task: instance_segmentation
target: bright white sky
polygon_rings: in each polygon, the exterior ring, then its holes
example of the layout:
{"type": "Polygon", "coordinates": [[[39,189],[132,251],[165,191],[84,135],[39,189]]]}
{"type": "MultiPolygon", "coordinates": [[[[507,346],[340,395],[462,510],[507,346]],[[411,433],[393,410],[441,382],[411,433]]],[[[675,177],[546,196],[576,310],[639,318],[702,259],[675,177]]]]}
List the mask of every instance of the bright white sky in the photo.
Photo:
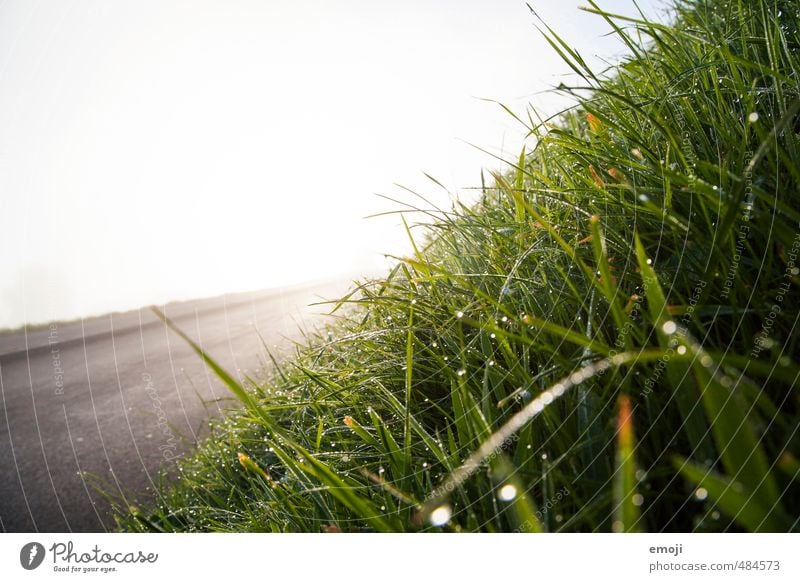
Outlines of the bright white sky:
{"type": "MultiPolygon", "coordinates": [[[[479,98],[497,99],[520,113],[528,101],[553,109],[553,98],[540,99],[533,94],[557,83],[567,70],[533,27],[534,21],[523,0],[362,1],[194,0],[180,1],[0,0],[0,327],[83,316],[171,300],[284,285],[343,272],[372,270],[385,253],[405,253],[405,237],[395,218],[363,220],[366,215],[397,207],[375,196],[376,192],[410,200],[396,184],[415,188],[449,208],[448,196],[422,175],[429,172],[463,200],[470,200],[468,188],[480,184],[480,168],[499,168],[500,164],[468,143],[512,159],[519,154],[523,131],[501,108],[479,98]]],[[[609,31],[600,18],[577,10],[578,0],[531,0],[538,13],[586,56],[613,58],[623,53],[619,42],[600,36],[609,31]]],[[[601,0],[605,9],[632,14],[633,0],[601,0]]],[[[643,0],[640,5],[651,13],[656,0],[643,0]]]]}

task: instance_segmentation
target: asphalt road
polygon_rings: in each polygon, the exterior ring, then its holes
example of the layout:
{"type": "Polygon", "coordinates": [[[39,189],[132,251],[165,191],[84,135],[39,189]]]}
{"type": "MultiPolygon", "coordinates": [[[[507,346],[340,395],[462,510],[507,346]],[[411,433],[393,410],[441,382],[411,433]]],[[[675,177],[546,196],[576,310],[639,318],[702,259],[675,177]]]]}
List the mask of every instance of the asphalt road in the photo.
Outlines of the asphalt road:
{"type": "MultiPolygon", "coordinates": [[[[148,308],[51,326],[34,332],[0,334],[0,532],[103,532],[113,527],[107,502],[91,483],[101,479],[110,493],[140,500],[147,500],[155,489],[161,467],[169,473],[175,462],[208,433],[208,418],[234,405],[226,388],[213,376],[187,344],[158,320],[148,308]]],[[[292,348],[291,340],[300,338],[302,329],[319,325],[328,307],[309,304],[342,296],[351,285],[347,279],[254,293],[242,294],[166,305],[165,313],[219,362],[238,377],[257,375],[266,358],[263,341],[278,353],[292,348]]]]}

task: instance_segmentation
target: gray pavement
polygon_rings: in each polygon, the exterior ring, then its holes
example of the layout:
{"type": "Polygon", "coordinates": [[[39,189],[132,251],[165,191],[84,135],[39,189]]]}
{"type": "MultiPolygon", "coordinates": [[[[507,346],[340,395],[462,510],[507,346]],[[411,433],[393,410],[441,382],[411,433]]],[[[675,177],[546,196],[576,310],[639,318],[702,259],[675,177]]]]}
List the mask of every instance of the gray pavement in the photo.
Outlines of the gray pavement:
{"type": "MultiPolygon", "coordinates": [[[[164,325],[148,308],[66,323],[57,323],[34,331],[0,334],[0,532],[82,532],[105,531],[113,526],[107,501],[91,485],[87,472],[104,482],[108,491],[147,500],[153,494],[161,468],[169,472],[179,458],[208,433],[208,419],[233,405],[230,395],[186,343],[164,325]]],[[[164,312],[226,368],[241,379],[244,375],[257,376],[267,357],[261,339],[279,354],[292,349],[292,340],[301,338],[301,329],[320,325],[330,307],[309,304],[342,296],[351,286],[349,278],[274,290],[169,304],[164,312]]]]}

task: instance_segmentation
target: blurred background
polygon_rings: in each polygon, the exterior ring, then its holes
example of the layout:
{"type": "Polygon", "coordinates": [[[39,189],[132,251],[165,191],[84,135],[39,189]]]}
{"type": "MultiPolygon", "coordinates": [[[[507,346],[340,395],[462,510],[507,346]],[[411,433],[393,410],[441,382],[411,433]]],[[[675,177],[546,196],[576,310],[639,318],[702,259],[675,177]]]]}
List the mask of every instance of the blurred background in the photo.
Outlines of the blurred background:
{"type": "MultiPolygon", "coordinates": [[[[535,28],[536,19],[522,0],[363,1],[313,2],[267,0],[119,1],[4,0],[0,8],[0,328],[87,316],[167,301],[288,285],[343,273],[371,272],[385,264],[384,253],[405,254],[407,239],[397,216],[363,219],[399,207],[375,194],[413,201],[401,186],[423,193],[434,203],[448,209],[455,197],[469,203],[480,180],[480,168],[503,168],[497,157],[515,160],[524,142],[525,129],[490,98],[524,115],[527,102],[550,114],[566,104],[561,98],[544,92],[570,74],[535,28]],[[435,176],[447,192],[424,176],[435,176]]],[[[607,27],[572,0],[538,0],[532,7],[592,63],[624,53],[617,40],[602,36],[607,27]]],[[[603,0],[602,8],[631,15],[637,10],[632,0],[603,0]]],[[[638,3],[652,17],[660,9],[654,0],[638,3]]]]}

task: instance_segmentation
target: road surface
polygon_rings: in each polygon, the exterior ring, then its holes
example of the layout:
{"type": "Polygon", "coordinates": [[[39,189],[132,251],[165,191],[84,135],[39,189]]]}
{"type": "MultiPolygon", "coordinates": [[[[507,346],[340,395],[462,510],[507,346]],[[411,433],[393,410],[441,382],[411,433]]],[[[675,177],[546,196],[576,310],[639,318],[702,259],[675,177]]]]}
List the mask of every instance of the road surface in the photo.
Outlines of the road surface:
{"type": "MultiPolygon", "coordinates": [[[[57,325],[34,331],[0,335],[0,532],[103,532],[113,527],[108,503],[92,486],[92,475],[106,483],[107,490],[147,499],[155,489],[161,467],[168,471],[199,440],[208,434],[208,418],[234,405],[226,388],[213,376],[187,344],[160,322],[148,308],[57,325]]],[[[256,375],[267,359],[260,335],[271,349],[286,350],[302,335],[300,328],[318,326],[329,307],[310,304],[342,296],[350,286],[349,279],[166,305],[165,313],[227,369],[239,377],[256,375]]]]}

